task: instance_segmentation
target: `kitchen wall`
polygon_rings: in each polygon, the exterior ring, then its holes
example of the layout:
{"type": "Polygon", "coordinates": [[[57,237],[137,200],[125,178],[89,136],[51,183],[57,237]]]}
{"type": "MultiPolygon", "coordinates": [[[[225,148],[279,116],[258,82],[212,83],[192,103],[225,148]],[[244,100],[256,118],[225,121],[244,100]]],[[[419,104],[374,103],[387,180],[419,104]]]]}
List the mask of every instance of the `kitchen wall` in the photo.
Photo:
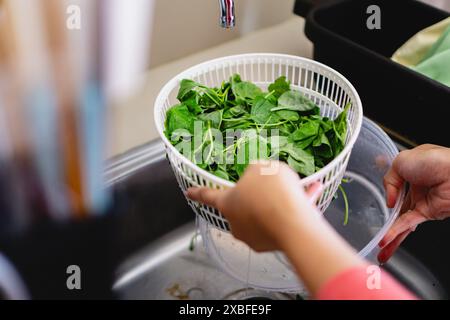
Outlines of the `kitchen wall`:
{"type": "Polygon", "coordinates": [[[231,30],[225,30],[219,26],[219,0],[155,0],[156,4],[155,11],[154,31],[153,33],[150,66],[153,67],[176,60],[190,54],[195,53],[245,35],[251,32],[280,23],[292,17],[292,11],[295,0],[235,0],[237,27],[231,30]]]}

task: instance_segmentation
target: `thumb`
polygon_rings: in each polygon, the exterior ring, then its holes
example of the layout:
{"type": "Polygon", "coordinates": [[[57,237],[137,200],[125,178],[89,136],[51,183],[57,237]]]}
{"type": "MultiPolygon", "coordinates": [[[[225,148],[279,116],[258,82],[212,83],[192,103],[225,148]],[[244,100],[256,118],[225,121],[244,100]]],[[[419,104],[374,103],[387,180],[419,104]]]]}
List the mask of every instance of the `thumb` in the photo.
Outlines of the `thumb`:
{"type": "Polygon", "coordinates": [[[207,188],[189,188],[186,193],[186,196],[192,200],[195,201],[202,203],[206,205],[211,206],[217,208],[220,199],[224,191],[224,190],[215,189],[207,188]]]}
{"type": "Polygon", "coordinates": [[[306,191],[307,196],[312,204],[315,204],[319,198],[323,191],[323,184],[319,181],[310,185],[306,191]]]}
{"type": "Polygon", "coordinates": [[[384,181],[383,182],[386,193],[386,203],[389,208],[393,208],[398,197],[401,189],[404,183],[404,179],[401,177],[396,168],[396,164],[398,163],[399,159],[398,157],[394,162],[394,163],[388,171],[384,177],[384,181]]]}

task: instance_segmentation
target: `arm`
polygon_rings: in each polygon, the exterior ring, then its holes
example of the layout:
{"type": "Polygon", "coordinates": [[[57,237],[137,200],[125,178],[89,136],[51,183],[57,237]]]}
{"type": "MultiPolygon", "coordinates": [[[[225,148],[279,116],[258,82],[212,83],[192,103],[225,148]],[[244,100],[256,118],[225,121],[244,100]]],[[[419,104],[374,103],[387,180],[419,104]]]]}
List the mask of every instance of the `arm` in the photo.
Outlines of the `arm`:
{"type": "Polygon", "coordinates": [[[373,297],[384,298],[383,291],[393,289],[389,297],[404,298],[412,298],[406,291],[397,290],[400,286],[388,277],[381,277],[386,280],[383,290],[376,290],[378,293],[371,292],[367,295],[367,286],[361,282],[361,270],[365,270],[367,264],[335,231],[312,204],[310,198],[318,194],[319,185],[315,185],[305,193],[299,185],[299,176],[283,163],[279,163],[277,174],[269,175],[260,174],[267,163],[250,166],[234,188],[226,190],[214,190],[205,188],[188,190],[188,196],[192,199],[216,207],[224,214],[230,223],[232,232],[235,237],[247,243],[256,251],[280,250],[284,251],[299,275],[313,296],[320,298],[362,298],[373,297]],[[356,290],[350,290],[350,294],[334,294],[340,292],[327,289],[336,279],[345,279],[345,287],[350,288],[354,286],[356,290]],[[351,278],[354,273],[357,278],[351,278]],[[397,285],[391,287],[392,282],[397,285]],[[349,273],[349,270],[357,270],[349,273]]]}

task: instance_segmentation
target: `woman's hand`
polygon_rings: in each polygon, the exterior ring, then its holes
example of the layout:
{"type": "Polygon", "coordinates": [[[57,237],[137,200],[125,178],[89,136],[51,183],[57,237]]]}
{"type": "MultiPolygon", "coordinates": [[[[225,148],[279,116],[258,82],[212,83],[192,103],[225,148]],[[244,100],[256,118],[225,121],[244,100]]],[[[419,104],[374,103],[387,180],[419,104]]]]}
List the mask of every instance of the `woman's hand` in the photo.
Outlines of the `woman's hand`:
{"type": "Polygon", "coordinates": [[[286,226],[297,224],[302,215],[310,215],[318,212],[313,205],[322,191],[321,184],[316,183],[305,193],[300,185],[300,177],[285,164],[280,162],[261,162],[257,164],[249,165],[245,173],[233,189],[217,190],[205,188],[189,188],[187,195],[193,200],[215,207],[222,212],[230,223],[232,232],[235,237],[245,242],[256,251],[265,251],[280,250],[284,239],[286,226]],[[262,174],[269,165],[277,169],[277,174],[262,174]]]}
{"type": "Polygon", "coordinates": [[[406,181],[410,187],[400,216],[379,244],[382,249],[378,255],[378,259],[382,264],[390,258],[401,243],[419,224],[428,220],[440,220],[450,217],[450,149],[434,145],[423,145],[410,150],[401,152],[394,161],[392,166],[384,178],[384,182],[387,198],[387,205],[391,208],[394,206],[399,194],[401,188],[406,181]]]}
{"type": "Polygon", "coordinates": [[[245,242],[256,251],[282,250],[287,256],[310,292],[315,295],[324,284],[338,274],[353,267],[366,264],[356,253],[335,231],[326,221],[313,204],[320,194],[322,188],[320,184],[315,184],[305,192],[301,186],[299,176],[284,163],[276,162],[267,162],[250,165],[235,187],[227,190],[214,190],[206,188],[196,188],[188,190],[187,196],[196,201],[215,207],[222,212],[230,223],[232,233],[237,238],[245,242]],[[279,166],[276,174],[265,175],[269,166],[273,168],[274,164],[279,166]]]}

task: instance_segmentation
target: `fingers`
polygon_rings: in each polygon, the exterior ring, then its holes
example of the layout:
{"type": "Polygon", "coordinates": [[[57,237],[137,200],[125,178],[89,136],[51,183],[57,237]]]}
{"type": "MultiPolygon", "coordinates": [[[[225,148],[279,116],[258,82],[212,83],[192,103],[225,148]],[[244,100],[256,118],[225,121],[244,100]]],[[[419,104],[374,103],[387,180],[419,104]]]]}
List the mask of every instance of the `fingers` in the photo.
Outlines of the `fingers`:
{"type": "Polygon", "coordinates": [[[383,181],[386,192],[386,203],[389,208],[393,208],[399,195],[401,189],[404,183],[404,179],[400,176],[396,169],[396,166],[393,164],[385,176],[383,181]]]}
{"type": "Polygon", "coordinates": [[[398,236],[406,231],[411,230],[409,231],[414,231],[418,224],[422,223],[422,222],[426,221],[426,217],[424,217],[420,212],[412,210],[414,211],[409,211],[403,214],[395,221],[393,225],[381,241],[380,241],[379,245],[382,249],[395,240],[398,236]]]}
{"type": "Polygon", "coordinates": [[[307,196],[312,204],[315,204],[321,195],[323,191],[323,186],[321,182],[319,181],[318,181],[309,186],[309,187],[306,191],[307,196]]]}
{"type": "Polygon", "coordinates": [[[423,144],[418,146],[413,149],[414,150],[426,151],[439,148],[443,148],[441,146],[432,144],[423,144]]]}
{"type": "Polygon", "coordinates": [[[380,263],[384,263],[388,261],[398,248],[400,245],[412,231],[413,230],[407,230],[400,234],[391,242],[385,247],[381,250],[377,257],[377,258],[380,263]]]}
{"type": "Polygon", "coordinates": [[[410,189],[409,191],[406,195],[404,201],[400,210],[400,214],[403,214],[414,208],[413,204],[412,203],[412,193],[410,189]]]}
{"type": "Polygon", "coordinates": [[[210,206],[217,208],[219,201],[220,197],[222,196],[223,190],[214,189],[206,188],[189,188],[186,193],[187,197],[194,201],[196,201],[204,204],[210,206]]]}

